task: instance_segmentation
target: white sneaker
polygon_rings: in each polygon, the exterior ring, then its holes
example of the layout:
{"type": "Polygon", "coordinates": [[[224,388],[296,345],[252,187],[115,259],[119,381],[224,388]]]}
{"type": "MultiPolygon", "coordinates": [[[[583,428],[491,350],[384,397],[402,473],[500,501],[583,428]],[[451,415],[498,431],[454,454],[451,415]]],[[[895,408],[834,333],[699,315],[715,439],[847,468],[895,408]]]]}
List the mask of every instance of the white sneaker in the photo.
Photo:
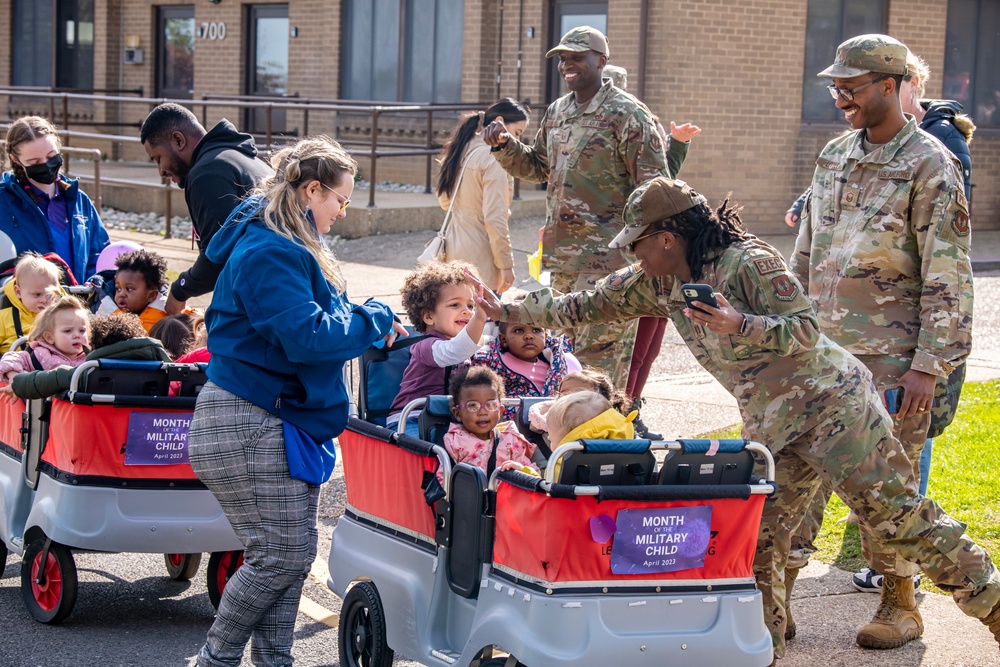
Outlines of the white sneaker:
{"type": "MultiPolygon", "coordinates": [[[[864,567],[852,576],[852,583],[858,591],[881,594],[884,579],[883,575],[868,567],[864,567]]],[[[915,589],[919,589],[921,582],[921,575],[918,574],[913,577],[915,589]]]]}

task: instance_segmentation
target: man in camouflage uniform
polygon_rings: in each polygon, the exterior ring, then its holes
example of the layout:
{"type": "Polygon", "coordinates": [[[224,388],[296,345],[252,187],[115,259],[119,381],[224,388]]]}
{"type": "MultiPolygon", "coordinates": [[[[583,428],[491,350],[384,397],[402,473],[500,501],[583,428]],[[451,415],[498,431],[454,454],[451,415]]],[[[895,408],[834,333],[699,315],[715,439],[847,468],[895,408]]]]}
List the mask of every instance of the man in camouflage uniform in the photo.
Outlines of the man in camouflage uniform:
{"type": "MultiPolygon", "coordinates": [[[[961,172],[952,154],[901,111],[898,90],[906,71],[907,47],[885,35],[862,35],[840,44],[834,64],[818,75],[833,78],[831,92],[854,130],[830,142],[820,154],[790,266],[794,274],[807,289],[818,314],[820,330],[857,357],[870,369],[879,392],[898,386],[905,391],[893,430],[912,464],[914,479],[919,479],[919,456],[926,440],[936,382],[943,382],[965,359],[971,348],[973,285],[969,256],[970,226],[961,172]]],[[[920,636],[923,628],[918,608],[887,607],[885,588],[877,617],[858,632],[858,644],[871,648],[894,648],[920,636]]],[[[871,535],[862,529],[863,554],[871,567],[854,576],[858,588],[875,588],[877,573],[898,579],[896,585],[911,592],[918,567],[901,559],[893,549],[875,549],[871,535]]],[[[814,510],[800,529],[803,541],[811,541],[817,532],[822,514],[814,510]]],[[[819,493],[823,506],[829,493],[819,493]]]]}
{"type": "Polygon", "coordinates": [[[909,460],[892,432],[891,419],[873,385],[870,371],[840,346],[821,333],[811,303],[777,251],[746,232],[732,206],[713,214],[703,198],[682,182],[659,177],[634,191],[625,210],[626,228],[613,240],[613,247],[631,247],[640,262],[605,277],[590,291],[559,295],[549,288],[530,293],[519,304],[503,305],[489,294],[481,302],[490,315],[508,321],[559,327],[590,321],[620,321],[642,316],[669,317],[699,362],[738,399],[746,436],[766,444],[775,455],[778,495],[765,503],[754,567],[777,657],[785,656],[784,570],[791,534],[821,478],[830,483],[876,540],[920,565],[934,582],[949,593],[964,612],[983,620],[1000,642],[1000,576],[986,552],[964,535],[964,525],[951,518],[932,500],[919,496],[909,460]],[[719,309],[700,304],[705,314],[686,307],[681,287],[684,282],[704,282],[715,288],[719,309]]]}
{"type": "MultiPolygon", "coordinates": [[[[621,228],[621,213],[628,196],[637,185],[655,176],[675,174],[686,156],[688,143],[671,139],[667,154],[646,105],[601,77],[610,54],[606,36],[592,27],[583,27],[570,30],[546,57],[559,56],[559,70],[571,92],[556,101],[545,111],[532,147],[508,136],[501,119],[484,129],[484,141],[494,147],[494,157],[514,177],[534,182],[547,182],[547,217],[542,239],[542,266],[552,272],[552,287],[562,293],[587,288],[608,273],[629,263],[621,251],[608,248],[608,243],[621,228]]],[[[626,385],[636,329],[635,321],[611,325],[579,324],[567,332],[573,339],[574,353],[582,363],[596,367],[608,374],[620,389],[626,385]]]]}

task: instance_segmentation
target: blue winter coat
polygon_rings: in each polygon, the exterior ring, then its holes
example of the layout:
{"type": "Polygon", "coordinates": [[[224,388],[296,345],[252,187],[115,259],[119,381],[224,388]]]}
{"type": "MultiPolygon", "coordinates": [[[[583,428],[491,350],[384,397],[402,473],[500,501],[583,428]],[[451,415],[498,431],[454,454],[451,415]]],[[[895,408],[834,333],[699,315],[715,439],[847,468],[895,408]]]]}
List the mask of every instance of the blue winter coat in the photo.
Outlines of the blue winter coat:
{"type": "Polygon", "coordinates": [[[303,247],[267,229],[259,219],[265,200],[254,196],[236,208],[211,241],[205,254],[210,261],[223,265],[206,318],[211,359],[207,376],[222,388],[295,425],[320,443],[342,433],[348,418],[348,398],[342,375],[344,364],[369,348],[372,344],[392,331],[393,311],[386,305],[373,300],[363,305],[352,304],[327,281],[314,257],[303,247]]]}
{"type": "Polygon", "coordinates": [[[956,157],[961,162],[964,181],[964,189],[967,200],[971,198],[971,155],[968,143],[962,132],[954,126],[954,117],[961,112],[963,108],[959,102],[950,100],[921,100],[920,104],[926,111],[925,115],[919,126],[944,144],[956,157]]]}
{"type": "MultiPolygon", "coordinates": [[[[10,237],[18,253],[33,251],[43,254],[55,251],[50,223],[42,211],[30,195],[17,180],[13,173],[8,171],[0,177],[0,230],[10,237]]],[[[79,182],[60,175],[61,181],[69,183],[69,187],[64,191],[70,223],[70,241],[73,257],[63,257],[80,283],[96,273],[96,264],[99,254],[109,243],[109,237],[95,208],[88,196],[79,189],[79,182]]]]}

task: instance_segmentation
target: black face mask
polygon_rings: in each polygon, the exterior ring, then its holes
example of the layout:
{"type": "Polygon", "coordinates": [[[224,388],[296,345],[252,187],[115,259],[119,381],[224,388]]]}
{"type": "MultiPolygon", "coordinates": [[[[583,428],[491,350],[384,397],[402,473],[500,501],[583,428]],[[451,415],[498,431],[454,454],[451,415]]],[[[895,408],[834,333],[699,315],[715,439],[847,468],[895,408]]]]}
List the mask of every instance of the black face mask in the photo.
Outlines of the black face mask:
{"type": "Polygon", "coordinates": [[[63,157],[58,153],[43,164],[36,164],[24,167],[26,173],[28,178],[37,182],[48,185],[54,183],[58,178],[59,172],[63,164],[63,157]]]}

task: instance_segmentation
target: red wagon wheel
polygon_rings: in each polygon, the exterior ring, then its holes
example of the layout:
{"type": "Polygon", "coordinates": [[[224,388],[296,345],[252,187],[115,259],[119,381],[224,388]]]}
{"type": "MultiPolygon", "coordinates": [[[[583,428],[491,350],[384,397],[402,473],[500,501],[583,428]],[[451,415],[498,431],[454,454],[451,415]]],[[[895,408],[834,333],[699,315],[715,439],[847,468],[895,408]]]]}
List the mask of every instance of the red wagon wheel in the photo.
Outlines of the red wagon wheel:
{"type": "Polygon", "coordinates": [[[199,552],[195,554],[163,554],[168,575],[171,579],[177,581],[187,581],[193,578],[199,568],[202,556],[199,552]]]}
{"type": "Polygon", "coordinates": [[[75,605],[78,589],[77,570],[70,550],[63,545],[42,539],[32,541],[25,551],[21,569],[22,597],[29,612],[35,620],[48,624],[58,624],[67,618],[75,605]]]}
{"type": "Polygon", "coordinates": [[[244,562],[244,556],[242,551],[227,551],[225,552],[213,552],[210,557],[207,570],[207,583],[209,598],[214,608],[218,609],[225,587],[230,579],[244,562]]]}

